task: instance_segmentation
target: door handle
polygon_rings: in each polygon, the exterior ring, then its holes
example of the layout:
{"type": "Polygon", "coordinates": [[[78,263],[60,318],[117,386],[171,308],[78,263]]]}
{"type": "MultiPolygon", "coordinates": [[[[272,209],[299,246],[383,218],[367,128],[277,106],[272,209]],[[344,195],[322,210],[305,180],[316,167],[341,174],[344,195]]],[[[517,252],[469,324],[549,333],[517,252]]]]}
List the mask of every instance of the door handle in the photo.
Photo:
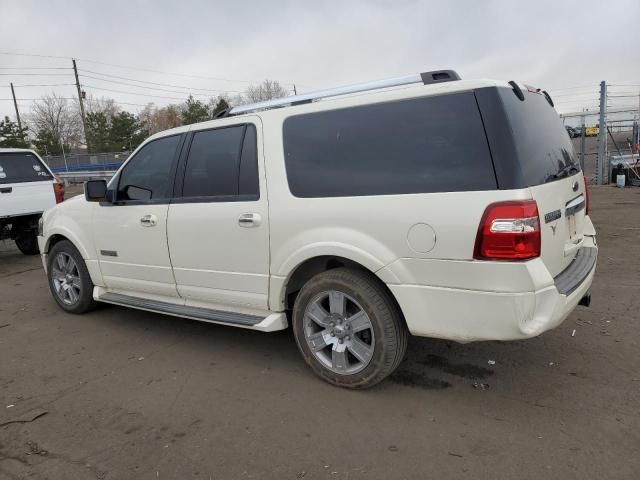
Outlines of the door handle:
{"type": "Polygon", "coordinates": [[[246,228],[259,226],[261,223],[261,216],[256,213],[244,213],[239,216],[238,220],[238,224],[242,227],[246,228]]]}
{"type": "Polygon", "coordinates": [[[150,215],[144,215],[140,220],[141,225],[145,227],[149,227],[156,226],[157,224],[157,219],[155,215],[148,214],[150,215]]]}

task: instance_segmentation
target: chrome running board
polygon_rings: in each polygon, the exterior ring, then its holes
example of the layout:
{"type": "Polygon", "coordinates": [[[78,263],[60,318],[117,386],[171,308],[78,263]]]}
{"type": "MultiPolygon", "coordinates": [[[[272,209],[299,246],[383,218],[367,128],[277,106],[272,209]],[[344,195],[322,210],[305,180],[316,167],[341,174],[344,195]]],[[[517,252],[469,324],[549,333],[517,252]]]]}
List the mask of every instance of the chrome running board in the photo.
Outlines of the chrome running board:
{"type": "Polygon", "coordinates": [[[160,313],[189,318],[195,320],[247,327],[253,327],[266,319],[263,317],[238,313],[220,311],[190,306],[178,305],[162,301],[146,299],[115,293],[105,293],[96,298],[98,301],[160,313]]]}

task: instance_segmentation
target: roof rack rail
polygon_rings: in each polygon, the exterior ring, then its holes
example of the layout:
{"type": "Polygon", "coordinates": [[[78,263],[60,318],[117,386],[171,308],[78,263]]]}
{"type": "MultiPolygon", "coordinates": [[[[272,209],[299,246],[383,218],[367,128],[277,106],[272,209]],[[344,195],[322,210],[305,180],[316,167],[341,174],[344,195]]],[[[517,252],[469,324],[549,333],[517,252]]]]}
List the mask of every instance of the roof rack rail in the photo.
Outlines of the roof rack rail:
{"type": "Polygon", "coordinates": [[[429,84],[460,80],[460,76],[454,70],[438,70],[412,75],[334,88],[321,90],[314,92],[264,101],[260,102],[232,107],[228,112],[228,115],[236,115],[249,112],[286,106],[309,103],[315,100],[342,95],[418,83],[429,84]]]}

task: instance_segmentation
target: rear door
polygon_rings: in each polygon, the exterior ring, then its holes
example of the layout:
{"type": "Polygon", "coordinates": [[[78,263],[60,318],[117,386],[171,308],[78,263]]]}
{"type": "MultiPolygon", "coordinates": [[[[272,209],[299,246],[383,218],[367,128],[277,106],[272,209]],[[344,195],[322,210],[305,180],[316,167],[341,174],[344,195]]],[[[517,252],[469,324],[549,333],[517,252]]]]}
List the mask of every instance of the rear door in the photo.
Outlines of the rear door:
{"type": "Polygon", "coordinates": [[[0,217],[15,216],[36,213],[40,213],[56,204],[54,191],[52,185],[53,177],[45,165],[34,153],[26,151],[15,151],[13,152],[0,152],[0,217]]]}
{"type": "Polygon", "coordinates": [[[187,300],[187,305],[200,303],[238,306],[255,309],[267,309],[269,269],[269,218],[262,158],[261,123],[257,116],[241,124],[191,132],[185,145],[188,151],[181,163],[178,179],[177,195],[170,204],[167,225],[167,234],[173,270],[179,294],[187,300]]]}
{"type": "MultiPolygon", "coordinates": [[[[583,241],[586,209],[586,194],[584,178],[572,144],[557,113],[542,94],[523,90],[524,100],[520,100],[511,88],[497,88],[497,95],[505,116],[499,121],[485,119],[490,140],[493,135],[492,151],[501,189],[520,188],[529,188],[532,198],[537,202],[541,225],[541,257],[551,274],[555,276],[564,270],[574,258],[583,241]]],[[[478,97],[485,117],[490,116],[490,109],[485,102],[486,98],[479,91],[478,97]]]]}

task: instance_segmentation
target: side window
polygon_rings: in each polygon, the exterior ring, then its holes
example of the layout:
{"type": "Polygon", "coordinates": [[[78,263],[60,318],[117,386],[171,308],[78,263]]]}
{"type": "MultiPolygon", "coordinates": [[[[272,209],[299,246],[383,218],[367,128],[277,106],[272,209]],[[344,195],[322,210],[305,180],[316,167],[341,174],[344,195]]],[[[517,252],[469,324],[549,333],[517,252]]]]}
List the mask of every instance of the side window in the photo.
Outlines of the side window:
{"type": "Polygon", "coordinates": [[[256,134],[254,125],[239,125],[235,126],[196,132],[192,140],[185,168],[183,188],[183,197],[236,197],[240,195],[257,194],[257,169],[256,134]]]}
{"type": "Polygon", "coordinates": [[[496,181],[488,145],[478,107],[473,92],[462,93],[412,99],[297,115],[286,119],[283,128],[285,163],[290,191],[296,197],[328,197],[487,190],[496,189],[496,181]]]}
{"type": "Polygon", "coordinates": [[[151,200],[167,198],[171,198],[173,182],[172,169],[176,152],[180,139],[180,134],[152,141],[140,149],[119,174],[120,178],[118,184],[117,201],[138,200],[151,200]]]}

